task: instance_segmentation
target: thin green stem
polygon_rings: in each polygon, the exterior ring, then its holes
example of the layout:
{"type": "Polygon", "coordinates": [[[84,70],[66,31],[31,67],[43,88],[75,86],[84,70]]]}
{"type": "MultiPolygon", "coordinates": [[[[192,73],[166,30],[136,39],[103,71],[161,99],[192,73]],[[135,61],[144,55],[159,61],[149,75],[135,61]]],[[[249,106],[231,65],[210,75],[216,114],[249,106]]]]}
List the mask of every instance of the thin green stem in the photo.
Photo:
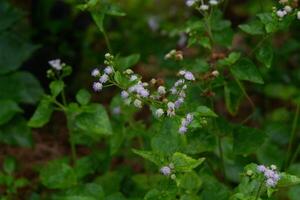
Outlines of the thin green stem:
{"type": "Polygon", "coordinates": [[[259,186],[258,190],[256,194],[255,200],[258,200],[259,199],[262,188],[264,181],[261,181],[260,185],[259,186]]]}
{"type": "Polygon", "coordinates": [[[246,91],[243,85],[238,79],[234,77],[234,78],[242,92],[249,102],[253,110],[257,109],[256,108],[255,104],[254,103],[246,91]]]}
{"type": "Polygon", "coordinates": [[[109,53],[113,53],[112,50],[110,42],[107,34],[105,30],[102,31],[107,47],[109,52],[109,53]]]}
{"type": "MultiPolygon", "coordinates": [[[[70,119],[67,119],[67,124],[69,132],[69,140],[71,149],[72,163],[73,165],[76,164],[77,159],[77,155],[75,142],[74,139],[74,134],[72,130],[71,131],[70,119]]],[[[67,115],[66,111],[65,114],[67,115]]]]}
{"type": "Polygon", "coordinates": [[[221,162],[221,168],[225,181],[226,179],[226,174],[225,167],[224,156],[222,144],[222,140],[221,136],[218,136],[218,146],[219,154],[221,162]]]}
{"type": "Polygon", "coordinates": [[[67,106],[67,104],[65,92],[63,89],[61,94],[62,98],[62,101],[64,106],[67,106]]]}
{"type": "Polygon", "coordinates": [[[286,159],[287,157],[285,168],[286,170],[290,164],[290,160],[292,157],[292,148],[296,138],[296,133],[298,120],[299,118],[300,108],[300,104],[297,104],[296,111],[293,121],[292,127],[291,134],[288,146],[287,156],[286,159]]]}
{"type": "Polygon", "coordinates": [[[300,151],[300,144],[299,144],[293,156],[292,157],[290,164],[291,162],[291,164],[295,162],[300,151]]]}

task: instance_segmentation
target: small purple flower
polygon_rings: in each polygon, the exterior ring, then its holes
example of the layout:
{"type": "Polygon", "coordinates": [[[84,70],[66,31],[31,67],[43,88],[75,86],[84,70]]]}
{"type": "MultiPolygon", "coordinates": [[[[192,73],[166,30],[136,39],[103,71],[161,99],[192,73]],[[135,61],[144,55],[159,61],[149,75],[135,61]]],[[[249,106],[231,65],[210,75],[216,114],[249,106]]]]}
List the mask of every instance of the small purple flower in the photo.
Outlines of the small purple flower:
{"type": "Polygon", "coordinates": [[[96,93],[97,92],[101,91],[103,87],[102,83],[98,82],[94,82],[93,85],[93,89],[96,93]]]}
{"type": "MultiPolygon", "coordinates": [[[[179,79],[179,80],[175,82],[174,86],[177,87],[183,84],[184,84],[185,81],[183,79],[179,79]]],[[[185,70],[184,72],[183,76],[185,74],[185,70]]],[[[179,73],[180,73],[180,72],[179,71],[179,73]]]]}
{"type": "Polygon", "coordinates": [[[130,81],[134,81],[138,79],[137,75],[133,75],[130,77],[130,81]]]}
{"type": "Polygon", "coordinates": [[[177,89],[174,87],[173,86],[170,90],[171,94],[175,95],[177,93],[177,89]]]}
{"type": "Polygon", "coordinates": [[[193,6],[196,2],[196,0],[186,0],[186,5],[189,7],[193,6]]]}
{"type": "Polygon", "coordinates": [[[179,98],[179,99],[175,101],[175,108],[177,109],[184,103],[184,99],[183,98],[179,98]]]}
{"type": "Polygon", "coordinates": [[[164,86],[159,86],[157,90],[160,95],[162,95],[166,94],[166,90],[164,86]]]}
{"type": "Polygon", "coordinates": [[[143,97],[145,98],[149,96],[149,91],[145,89],[142,90],[138,93],[143,97]]]}
{"type": "Polygon", "coordinates": [[[161,109],[157,109],[155,113],[155,114],[159,119],[164,113],[163,109],[159,108],[161,109]]]}
{"type": "Polygon", "coordinates": [[[193,121],[194,117],[191,113],[188,113],[186,117],[186,120],[189,124],[193,121]]]}
{"type": "Polygon", "coordinates": [[[181,134],[185,134],[187,131],[187,127],[183,126],[182,125],[179,129],[179,133],[181,134]]]}
{"type": "Polygon", "coordinates": [[[277,182],[270,178],[266,180],[266,186],[269,187],[275,187],[277,183],[277,182]]]}
{"type": "Polygon", "coordinates": [[[161,168],[160,171],[163,175],[168,176],[171,174],[171,168],[169,166],[165,166],[161,168]]]}
{"type": "Polygon", "coordinates": [[[100,75],[100,73],[99,69],[96,68],[92,70],[91,75],[91,76],[96,77],[100,75]]]}
{"type": "Polygon", "coordinates": [[[113,68],[109,66],[104,69],[105,74],[109,75],[113,72],[113,68]]]}
{"type": "Polygon", "coordinates": [[[129,95],[127,91],[123,91],[121,92],[121,96],[123,99],[127,99],[129,96],[129,95]]]}
{"type": "Polygon", "coordinates": [[[102,83],[106,83],[107,82],[109,77],[108,76],[107,74],[103,74],[100,78],[99,81],[102,83]]]}
{"type": "Polygon", "coordinates": [[[267,168],[263,165],[259,165],[258,167],[257,165],[257,170],[260,172],[264,173],[265,172],[267,168]]]}
{"type": "Polygon", "coordinates": [[[190,72],[188,70],[184,75],[185,79],[190,81],[194,81],[195,79],[194,75],[190,72]]]}

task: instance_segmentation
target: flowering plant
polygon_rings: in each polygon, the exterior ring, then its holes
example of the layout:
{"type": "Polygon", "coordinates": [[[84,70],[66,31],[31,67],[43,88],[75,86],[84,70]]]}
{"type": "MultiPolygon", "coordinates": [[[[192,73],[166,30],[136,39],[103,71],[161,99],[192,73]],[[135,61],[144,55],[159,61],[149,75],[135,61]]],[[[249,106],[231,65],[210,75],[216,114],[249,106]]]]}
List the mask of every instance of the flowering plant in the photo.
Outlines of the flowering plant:
{"type": "MultiPolygon", "coordinates": [[[[103,60],[96,65],[90,65],[82,71],[88,76],[89,87],[75,92],[74,98],[68,92],[71,85],[68,80],[76,69],[62,59],[53,59],[48,62],[47,77],[50,81],[48,92],[43,95],[34,113],[27,124],[32,128],[41,128],[48,124],[53,125],[52,116],[60,117],[59,121],[65,118],[67,137],[69,146],[64,155],[36,168],[39,176],[38,182],[29,199],[94,200],[175,200],[269,200],[298,199],[300,178],[299,152],[300,146],[298,141],[300,104],[299,77],[300,72],[299,68],[285,69],[286,65],[298,66],[300,41],[297,37],[299,30],[293,30],[300,25],[300,9],[296,0],[274,1],[265,5],[261,2],[253,4],[259,7],[257,12],[249,21],[243,20],[241,24],[225,16],[230,2],[226,0],[187,0],[181,3],[179,7],[184,10],[186,17],[173,24],[161,16],[150,16],[146,23],[151,33],[164,38],[155,44],[138,46],[139,54],[132,54],[115,40],[131,35],[139,25],[138,21],[119,36],[107,22],[116,23],[120,17],[126,18],[131,12],[123,12],[117,1],[101,0],[88,0],[81,4],[74,3],[77,12],[89,13],[97,28],[102,35],[106,48],[102,53],[103,60]],[[153,56],[148,56],[149,49],[157,49],[153,56]],[[281,44],[278,38],[284,38],[285,43],[281,44]],[[164,46],[165,39],[172,41],[164,46]]],[[[30,184],[28,180],[15,177],[15,160],[6,159],[0,174],[0,184],[5,186],[7,195],[0,200],[12,198],[19,188],[30,184]]],[[[126,9],[145,8],[149,5],[128,0],[126,9]]]]}

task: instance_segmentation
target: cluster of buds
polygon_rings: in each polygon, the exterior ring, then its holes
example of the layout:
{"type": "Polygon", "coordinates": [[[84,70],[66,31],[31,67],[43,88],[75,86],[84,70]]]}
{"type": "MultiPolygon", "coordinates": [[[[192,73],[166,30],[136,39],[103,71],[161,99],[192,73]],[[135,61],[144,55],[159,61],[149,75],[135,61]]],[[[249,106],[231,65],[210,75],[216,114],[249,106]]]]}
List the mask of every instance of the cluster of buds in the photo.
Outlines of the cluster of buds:
{"type": "Polygon", "coordinates": [[[205,4],[203,0],[186,0],[186,5],[189,7],[194,7],[198,10],[202,11],[206,11],[209,10],[210,7],[215,6],[219,4],[219,0],[210,0],[206,3],[205,4]]]}
{"type": "Polygon", "coordinates": [[[169,54],[168,52],[165,56],[166,61],[168,59],[174,59],[175,61],[179,61],[183,60],[183,53],[182,51],[174,50],[174,49],[169,52],[169,54]]]}
{"type": "Polygon", "coordinates": [[[164,175],[164,176],[168,176],[169,178],[169,176],[173,179],[177,178],[175,177],[177,176],[173,173],[174,169],[174,164],[170,163],[169,165],[164,166],[160,168],[160,173],[164,175]]]}
{"type": "Polygon", "coordinates": [[[192,122],[194,118],[194,117],[193,115],[189,113],[190,114],[187,114],[185,118],[182,119],[181,123],[181,127],[179,129],[179,133],[181,134],[185,134],[187,132],[188,128],[188,127],[192,122]]]}
{"type": "Polygon", "coordinates": [[[70,66],[68,66],[59,59],[53,59],[55,60],[51,60],[47,63],[51,66],[51,69],[47,70],[47,77],[50,78],[57,78],[57,76],[61,76],[63,77],[69,74],[72,70],[70,66]]]}
{"type": "Polygon", "coordinates": [[[113,60],[114,58],[111,54],[107,53],[106,55],[105,53],[105,59],[104,64],[108,65],[107,66],[103,71],[102,75],[100,71],[98,68],[93,69],[91,73],[91,77],[92,76],[96,78],[99,78],[98,81],[94,82],[93,84],[93,88],[95,92],[99,92],[102,90],[103,86],[103,84],[107,83],[109,80],[110,76],[114,73],[114,69],[111,65],[113,64],[113,60]]]}
{"type": "Polygon", "coordinates": [[[277,173],[277,167],[274,165],[269,166],[271,167],[267,167],[263,165],[259,165],[257,168],[258,172],[263,173],[263,174],[265,178],[265,183],[267,187],[272,188],[276,187],[277,184],[280,179],[280,175],[278,171],[277,173]]]}

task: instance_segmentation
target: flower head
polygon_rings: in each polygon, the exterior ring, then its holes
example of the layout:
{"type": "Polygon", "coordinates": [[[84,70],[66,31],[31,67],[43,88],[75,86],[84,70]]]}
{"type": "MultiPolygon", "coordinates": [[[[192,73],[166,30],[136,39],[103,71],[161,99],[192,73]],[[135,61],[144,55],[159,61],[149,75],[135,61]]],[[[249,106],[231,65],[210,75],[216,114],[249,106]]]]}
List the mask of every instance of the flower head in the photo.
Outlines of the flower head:
{"type": "Polygon", "coordinates": [[[203,4],[202,4],[199,9],[203,11],[207,11],[209,9],[209,5],[203,4]]]}
{"type": "Polygon", "coordinates": [[[284,10],[278,10],[276,13],[276,15],[280,18],[282,18],[288,13],[284,10]]]}
{"type": "Polygon", "coordinates": [[[140,108],[142,108],[142,102],[138,99],[136,99],[133,103],[135,107],[140,108]]]}
{"type": "Polygon", "coordinates": [[[121,97],[124,99],[128,98],[129,96],[128,92],[126,91],[122,91],[121,93],[121,97]]]}
{"type": "Polygon", "coordinates": [[[191,81],[195,80],[195,77],[194,76],[191,72],[187,71],[184,75],[185,79],[191,81]]]}
{"type": "Polygon", "coordinates": [[[164,113],[163,109],[160,108],[156,110],[155,114],[159,119],[164,113]]]}
{"type": "Polygon", "coordinates": [[[159,86],[157,90],[160,95],[162,95],[166,94],[166,88],[163,86],[159,86]]]}
{"type": "Polygon", "coordinates": [[[186,0],[186,5],[189,7],[193,6],[197,1],[195,0],[186,0]]]}
{"type": "Polygon", "coordinates": [[[168,166],[163,166],[160,170],[160,171],[163,175],[168,176],[171,174],[171,168],[168,166]]]}
{"type": "Polygon", "coordinates": [[[130,81],[134,81],[138,79],[137,75],[133,75],[130,77],[130,81]]]}
{"type": "Polygon", "coordinates": [[[93,89],[96,93],[97,92],[101,91],[103,87],[102,83],[98,82],[94,82],[93,85],[93,89]]]}
{"type": "Polygon", "coordinates": [[[209,3],[210,5],[215,6],[213,5],[218,5],[219,2],[216,0],[210,0],[209,3]]]}
{"type": "Polygon", "coordinates": [[[55,60],[51,60],[48,62],[51,67],[58,71],[62,70],[63,64],[60,59],[53,59],[55,60]]]}
{"type": "Polygon", "coordinates": [[[113,68],[109,66],[105,68],[104,71],[105,74],[109,75],[113,72],[113,68]]]}
{"type": "Polygon", "coordinates": [[[299,19],[300,21],[300,11],[298,11],[297,14],[297,19],[299,19]]]}
{"type": "Polygon", "coordinates": [[[106,83],[107,82],[109,77],[108,76],[107,74],[103,74],[100,78],[99,81],[102,83],[106,83]]]}
{"type": "Polygon", "coordinates": [[[91,76],[96,77],[100,75],[100,73],[99,69],[96,68],[92,70],[91,75],[91,76]]]}

